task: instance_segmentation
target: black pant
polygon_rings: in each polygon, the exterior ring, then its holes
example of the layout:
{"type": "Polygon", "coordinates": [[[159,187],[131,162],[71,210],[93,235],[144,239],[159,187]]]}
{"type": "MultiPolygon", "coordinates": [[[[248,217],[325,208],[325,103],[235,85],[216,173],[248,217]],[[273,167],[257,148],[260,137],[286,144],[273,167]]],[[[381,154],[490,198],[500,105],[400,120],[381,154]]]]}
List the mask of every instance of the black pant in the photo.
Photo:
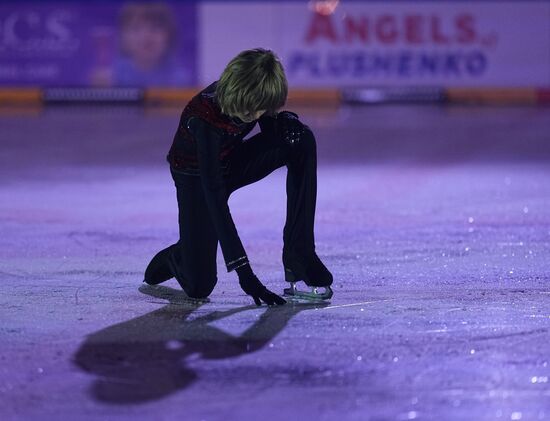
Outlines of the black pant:
{"type": "MultiPolygon", "coordinates": [[[[288,146],[282,139],[274,138],[259,133],[250,138],[233,151],[229,158],[229,175],[225,177],[228,195],[242,187],[262,179],[278,168],[286,165],[288,170],[286,183],[287,201],[287,213],[283,236],[284,250],[299,255],[307,255],[314,252],[314,224],[317,186],[316,179],[316,143],[314,135],[307,129],[298,142],[288,146]]],[[[159,283],[172,277],[176,278],[188,296],[199,298],[208,297],[217,283],[216,257],[218,241],[216,232],[210,217],[204,196],[200,177],[187,175],[171,171],[176,186],[179,211],[179,241],[158,253],[148,266],[146,273],[146,281],[150,283],[159,283]]]]}

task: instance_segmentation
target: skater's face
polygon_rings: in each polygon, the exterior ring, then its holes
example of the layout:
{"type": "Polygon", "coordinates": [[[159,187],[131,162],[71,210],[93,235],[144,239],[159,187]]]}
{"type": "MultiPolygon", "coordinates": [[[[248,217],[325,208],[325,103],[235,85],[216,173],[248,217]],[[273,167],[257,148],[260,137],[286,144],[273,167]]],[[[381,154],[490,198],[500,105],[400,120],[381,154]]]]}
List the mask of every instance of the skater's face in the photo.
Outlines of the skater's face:
{"type": "Polygon", "coordinates": [[[235,113],[236,118],[237,117],[244,122],[245,122],[249,123],[258,119],[267,111],[265,110],[257,110],[259,111],[251,112],[247,111],[239,113],[235,113]]]}

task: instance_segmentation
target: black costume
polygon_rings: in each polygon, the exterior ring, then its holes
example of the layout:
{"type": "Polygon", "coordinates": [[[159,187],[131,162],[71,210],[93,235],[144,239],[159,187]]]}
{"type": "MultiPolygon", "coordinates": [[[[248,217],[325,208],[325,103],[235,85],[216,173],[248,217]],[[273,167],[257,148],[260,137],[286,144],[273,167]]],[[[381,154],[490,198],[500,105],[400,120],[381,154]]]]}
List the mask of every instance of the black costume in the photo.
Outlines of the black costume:
{"type": "Polygon", "coordinates": [[[316,145],[314,135],[308,127],[299,122],[295,114],[286,112],[273,116],[264,115],[258,120],[261,132],[245,140],[245,136],[254,128],[256,121],[246,123],[221,113],[215,98],[216,81],[194,97],[184,109],[167,159],[176,186],[179,211],[180,241],[156,254],[145,272],[145,281],[150,284],[157,284],[172,277],[176,278],[188,296],[199,298],[209,296],[217,282],[216,259],[217,243],[220,243],[228,272],[248,265],[248,259],[232,219],[227,202],[231,193],[238,189],[261,179],[284,165],[288,166],[287,183],[287,215],[283,236],[283,260],[287,280],[320,277],[322,284],[332,284],[332,277],[315,254],[314,235],[314,222],[316,199],[316,145]]]}

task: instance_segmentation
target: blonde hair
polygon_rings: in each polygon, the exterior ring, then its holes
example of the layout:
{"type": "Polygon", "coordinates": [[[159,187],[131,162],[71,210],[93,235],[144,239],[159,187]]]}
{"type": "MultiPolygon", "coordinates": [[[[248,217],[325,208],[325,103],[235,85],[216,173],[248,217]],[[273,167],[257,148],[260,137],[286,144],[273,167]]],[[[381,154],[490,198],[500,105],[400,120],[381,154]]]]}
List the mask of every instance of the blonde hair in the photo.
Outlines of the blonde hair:
{"type": "Polygon", "coordinates": [[[231,60],[222,73],[216,87],[216,96],[223,114],[234,115],[236,113],[253,112],[266,109],[267,114],[273,114],[285,104],[288,92],[288,85],[283,67],[279,59],[272,51],[260,48],[243,51],[231,60]]]}

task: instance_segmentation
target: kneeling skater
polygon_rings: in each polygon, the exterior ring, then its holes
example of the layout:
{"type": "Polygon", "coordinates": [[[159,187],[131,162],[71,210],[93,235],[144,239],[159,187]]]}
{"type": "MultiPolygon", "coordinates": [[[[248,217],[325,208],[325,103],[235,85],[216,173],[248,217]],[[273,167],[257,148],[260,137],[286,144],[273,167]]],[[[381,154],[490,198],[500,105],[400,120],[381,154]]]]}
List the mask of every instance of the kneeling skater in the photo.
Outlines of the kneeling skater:
{"type": "Polygon", "coordinates": [[[219,240],[228,272],[236,270],[242,290],[254,298],[255,304],[285,304],[285,300],[265,287],[253,272],[231,216],[228,204],[229,195],[238,189],[259,180],[286,164],[288,170],[286,179],[287,211],[284,229],[282,258],[286,282],[290,282],[290,287],[284,290],[286,295],[309,299],[330,299],[333,276],[315,253],[314,224],[317,188],[316,163],[316,140],[310,128],[302,123],[295,113],[278,110],[285,104],[288,90],[283,66],[272,51],[259,48],[242,52],[229,62],[218,81],[214,82],[193,97],[183,110],[175,136],[167,158],[176,188],[179,213],[179,241],[156,254],[146,269],[144,282],[153,286],[174,277],[190,298],[204,298],[210,295],[217,282],[216,252],[219,240]],[[300,291],[296,286],[297,281],[304,281],[312,291],[300,291]],[[258,121],[261,132],[245,140],[245,136],[252,131],[258,121]]]}

